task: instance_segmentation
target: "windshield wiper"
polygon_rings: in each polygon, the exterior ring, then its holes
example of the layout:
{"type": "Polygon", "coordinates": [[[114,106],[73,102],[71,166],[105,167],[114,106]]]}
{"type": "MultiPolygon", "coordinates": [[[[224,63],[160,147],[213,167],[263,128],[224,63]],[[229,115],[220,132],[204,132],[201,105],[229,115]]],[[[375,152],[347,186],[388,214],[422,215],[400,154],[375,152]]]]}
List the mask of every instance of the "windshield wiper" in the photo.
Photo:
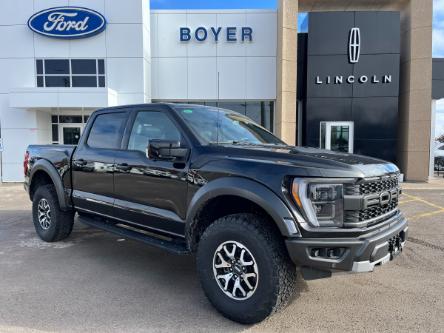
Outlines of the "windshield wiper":
{"type": "Polygon", "coordinates": [[[254,143],[249,141],[243,140],[238,140],[240,141],[233,140],[231,143],[234,145],[261,145],[261,143],[254,143]]]}

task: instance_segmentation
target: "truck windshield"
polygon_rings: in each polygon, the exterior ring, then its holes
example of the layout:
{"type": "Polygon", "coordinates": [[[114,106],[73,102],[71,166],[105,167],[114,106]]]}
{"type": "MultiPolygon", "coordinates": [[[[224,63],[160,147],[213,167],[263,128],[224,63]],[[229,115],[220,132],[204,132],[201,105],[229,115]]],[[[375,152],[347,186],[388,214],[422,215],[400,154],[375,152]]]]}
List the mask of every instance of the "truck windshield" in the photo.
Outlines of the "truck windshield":
{"type": "Polygon", "coordinates": [[[250,119],[236,112],[228,110],[212,107],[190,105],[188,106],[173,106],[181,117],[192,130],[202,144],[242,144],[263,145],[287,145],[271,133],[250,119]]]}

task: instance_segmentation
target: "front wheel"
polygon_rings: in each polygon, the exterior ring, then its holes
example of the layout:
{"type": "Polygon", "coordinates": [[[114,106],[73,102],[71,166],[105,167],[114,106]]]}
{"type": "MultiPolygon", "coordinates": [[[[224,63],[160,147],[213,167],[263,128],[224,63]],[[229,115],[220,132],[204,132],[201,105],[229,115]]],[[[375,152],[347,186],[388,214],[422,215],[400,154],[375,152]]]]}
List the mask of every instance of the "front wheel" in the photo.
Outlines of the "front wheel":
{"type": "Polygon", "coordinates": [[[43,185],[37,189],[33,197],[33,203],[32,210],[34,227],[39,237],[46,242],[53,242],[62,240],[68,237],[72,231],[74,219],[74,211],[62,211],[60,208],[56,191],[53,185],[43,185]]]}
{"type": "Polygon", "coordinates": [[[288,255],[281,237],[270,225],[270,221],[253,214],[235,214],[220,218],[206,229],[199,243],[197,253],[197,269],[205,294],[218,311],[228,318],[237,322],[248,324],[257,323],[286,305],[294,294],[296,275],[295,267],[288,255]]]}

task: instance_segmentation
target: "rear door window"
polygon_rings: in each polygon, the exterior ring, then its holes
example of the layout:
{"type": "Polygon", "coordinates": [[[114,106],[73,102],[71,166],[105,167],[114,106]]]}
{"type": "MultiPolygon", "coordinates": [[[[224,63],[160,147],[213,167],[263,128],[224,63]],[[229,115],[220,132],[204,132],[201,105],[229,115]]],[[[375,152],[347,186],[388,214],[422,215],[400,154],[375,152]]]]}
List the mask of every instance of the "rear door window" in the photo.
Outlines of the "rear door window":
{"type": "Polygon", "coordinates": [[[121,142],[126,123],[127,118],[127,114],[122,112],[123,113],[111,113],[98,115],[95,119],[89,135],[87,141],[87,145],[92,148],[111,149],[120,149],[121,145],[121,142]]]}

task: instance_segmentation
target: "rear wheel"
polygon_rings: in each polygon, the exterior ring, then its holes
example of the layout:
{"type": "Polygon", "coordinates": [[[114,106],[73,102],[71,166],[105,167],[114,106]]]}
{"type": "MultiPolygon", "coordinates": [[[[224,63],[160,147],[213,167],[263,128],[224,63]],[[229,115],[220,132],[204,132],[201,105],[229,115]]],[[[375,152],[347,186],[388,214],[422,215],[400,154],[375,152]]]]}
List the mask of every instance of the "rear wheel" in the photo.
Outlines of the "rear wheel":
{"type": "Polygon", "coordinates": [[[33,221],[36,232],[41,239],[48,242],[53,242],[62,240],[68,237],[72,231],[74,219],[74,211],[62,211],[60,208],[56,191],[53,185],[43,185],[37,189],[33,197],[33,221]]]}
{"type": "Polygon", "coordinates": [[[286,250],[281,237],[270,225],[269,221],[253,214],[235,214],[220,218],[207,228],[199,242],[197,254],[197,267],[203,289],[207,297],[217,310],[230,319],[245,324],[257,323],[286,305],[294,294],[296,274],[295,266],[291,261],[286,250]]]}

